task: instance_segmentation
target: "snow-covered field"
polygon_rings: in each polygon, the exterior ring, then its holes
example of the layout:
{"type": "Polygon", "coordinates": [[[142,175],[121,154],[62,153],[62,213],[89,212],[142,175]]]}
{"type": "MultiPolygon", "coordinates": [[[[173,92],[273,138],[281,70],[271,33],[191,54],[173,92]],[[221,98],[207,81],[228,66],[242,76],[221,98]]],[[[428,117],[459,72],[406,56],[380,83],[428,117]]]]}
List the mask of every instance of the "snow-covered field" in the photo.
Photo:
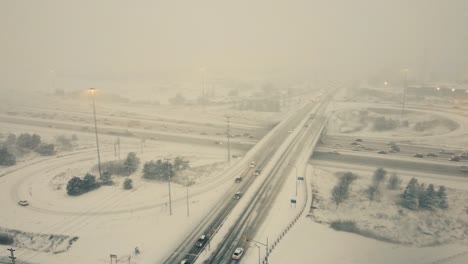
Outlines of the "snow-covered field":
{"type": "MultiPolygon", "coordinates": [[[[317,223],[311,216],[303,217],[294,225],[272,252],[269,259],[269,263],[356,263],[364,264],[371,263],[449,263],[454,264],[465,263],[468,259],[468,245],[465,234],[465,240],[459,240],[460,235],[467,230],[466,224],[468,220],[468,216],[462,209],[466,204],[468,184],[465,178],[458,184],[450,184],[451,191],[458,186],[457,192],[464,192],[464,196],[457,195],[448,197],[452,204],[454,210],[462,210],[455,216],[465,220],[465,226],[461,226],[456,230],[452,230],[450,235],[451,243],[435,246],[421,247],[389,243],[380,241],[355,234],[335,231],[325,223],[317,223]]],[[[314,214],[326,217],[344,219],[356,219],[358,223],[372,221],[375,225],[384,220],[368,217],[378,211],[390,214],[394,205],[384,201],[374,202],[370,207],[368,201],[357,201],[351,197],[349,201],[342,204],[339,209],[335,210],[333,205],[315,210],[314,214]]],[[[332,167],[312,168],[311,165],[308,169],[308,179],[318,190],[323,203],[331,203],[329,191],[337,181],[332,167]]],[[[358,190],[371,176],[361,178],[361,184],[358,179],[352,189],[356,192],[355,196],[359,196],[358,190]]],[[[270,214],[285,221],[292,216],[286,212],[280,216],[274,213],[270,214]]],[[[287,200],[292,194],[289,186],[289,192],[282,193],[278,200],[287,200]]],[[[436,182],[419,176],[421,182],[433,182],[437,184],[445,184],[443,179],[436,182]]],[[[256,258],[252,249],[249,260],[253,262],[256,258]]],[[[282,207],[279,202],[272,210],[273,213],[282,207]]],[[[363,175],[370,174],[367,170],[355,171],[363,175]]],[[[405,180],[414,175],[399,174],[405,180]]],[[[425,221],[423,212],[419,221],[425,221]]],[[[396,221],[395,224],[405,225],[405,223],[396,221]]],[[[418,223],[418,218],[414,218],[414,224],[418,223]]],[[[275,219],[276,223],[281,220],[275,219]]]]}
{"type": "MultiPolygon", "coordinates": [[[[17,247],[18,260],[40,263],[108,263],[110,254],[117,254],[120,260],[127,260],[127,256],[132,256],[134,248],[138,246],[142,252],[138,257],[134,257],[131,263],[154,263],[162,260],[192,226],[199,221],[225,188],[231,185],[231,180],[221,173],[227,166],[224,149],[213,147],[203,147],[160,142],[149,142],[140,155],[139,140],[128,140],[122,142],[122,152],[135,151],[143,162],[152,159],[181,156],[189,160],[195,176],[192,180],[197,183],[189,188],[190,218],[186,214],[186,187],[173,183],[171,187],[173,202],[173,215],[169,216],[167,183],[150,182],[141,178],[141,168],[134,174],[130,176],[134,182],[134,188],[130,190],[123,190],[122,183],[124,177],[114,176],[115,186],[103,186],[98,189],[77,197],[68,196],[64,187],[68,179],[74,176],[81,176],[95,165],[95,148],[86,148],[55,157],[46,158],[38,157],[19,163],[15,166],[2,169],[0,200],[1,206],[6,213],[2,214],[1,227],[40,234],[77,236],[79,238],[66,253],[56,254],[40,252],[17,247]],[[31,206],[21,207],[17,205],[17,200],[28,200],[31,206]]],[[[115,158],[113,149],[103,147],[102,160],[111,160],[115,158]]],[[[32,245],[28,248],[37,249],[41,246],[32,245]]],[[[103,137],[103,143],[110,139],[103,137]]]]}

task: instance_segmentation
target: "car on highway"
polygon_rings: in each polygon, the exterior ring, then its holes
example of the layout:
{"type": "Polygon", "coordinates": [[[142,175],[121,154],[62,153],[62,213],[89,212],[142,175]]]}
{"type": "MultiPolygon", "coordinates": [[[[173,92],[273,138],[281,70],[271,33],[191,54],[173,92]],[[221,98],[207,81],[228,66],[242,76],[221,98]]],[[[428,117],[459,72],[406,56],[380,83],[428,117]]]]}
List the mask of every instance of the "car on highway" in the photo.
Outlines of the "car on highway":
{"type": "Polygon", "coordinates": [[[376,152],[379,154],[387,154],[387,151],[381,150],[376,152]]]}
{"type": "Polygon", "coordinates": [[[468,173],[468,166],[461,166],[460,169],[461,172],[468,173]]]}
{"type": "Polygon", "coordinates": [[[256,165],[255,161],[251,161],[249,166],[250,168],[254,168],[256,165]]]}
{"type": "Polygon", "coordinates": [[[431,157],[438,157],[438,155],[432,152],[427,154],[426,155],[426,156],[431,157]]]}
{"type": "Polygon", "coordinates": [[[200,248],[204,246],[207,241],[208,240],[206,235],[201,235],[195,244],[196,246],[200,248]]]}
{"type": "Polygon", "coordinates": [[[260,175],[261,171],[260,169],[256,169],[254,173],[252,174],[255,176],[256,176],[260,175]]]}
{"type": "Polygon", "coordinates": [[[28,206],[29,204],[30,203],[26,200],[21,200],[17,203],[21,206],[28,206]]]}
{"type": "Polygon", "coordinates": [[[239,177],[235,178],[235,183],[240,183],[242,181],[242,177],[239,177]]]}
{"type": "Polygon", "coordinates": [[[468,159],[468,152],[462,152],[462,154],[461,152],[459,156],[463,159],[468,159]]]}
{"type": "Polygon", "coordinates": [[[413,155],[413,157],[422,158],[424,157],[424,155],[420,153],[417,153],[413,155]]]}
{"type": "Polygon", "coordinates": [[[456,155],[451,157],[450,156],[449,161],[456,161],[457,162],[461,160],[461,157],[460,156],[456,156],[456,155]]]}
{"type": "Polygon", "coordinates": [[[242,192],[236,192],[233,198],[233,199],[238,200],[241,198],[242,194],[242,192]]]}
{"type": "Polygon", "coordinates": [[[355,142],[350,143],[350,145],[362,145],[358,142],[354,141],[355,142]]]}
{"type": "Polygon", "coordinates": [[[185,259],[181,261],[180,264],[190,264],[189,260],[187,259],[185,259]]]}
{"type": "Polygon", "coordinates": [[[232,257],[232,259],[237,260],[239,260],[242,256],[244,252],[244,249],[242,248],[236,248],[236,249],[233,254],[232,257]]]}
{"type": "Polygon", "coordinates": [[[357,142],[363,142],[363,140],[359,138],[354,140],[357,142]]]}

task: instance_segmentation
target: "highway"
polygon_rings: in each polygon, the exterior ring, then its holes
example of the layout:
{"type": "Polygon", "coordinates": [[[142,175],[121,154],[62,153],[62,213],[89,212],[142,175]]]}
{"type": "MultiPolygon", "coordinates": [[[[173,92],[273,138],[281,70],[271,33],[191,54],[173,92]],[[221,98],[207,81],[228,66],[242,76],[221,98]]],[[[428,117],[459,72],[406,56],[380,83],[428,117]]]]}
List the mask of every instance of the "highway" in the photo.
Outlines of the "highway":
{"type": "Polygon", "coordinates": [[[321,138],[319,143],[314,151],[311,162],[328,161],[345,164],[359,164],[376,167],[433,173],[444,175],[451,175],[455,176],[468,177],[468,173],[461,171],[461,166],[468,166],[468,160],[463,158],[460,162],[449,161],[450,157],[462,153],[462,149],[450,149],[433,146],[416,145],[409,142],[401,141],[397,143],[400,148],[400,152],[389,153],[390,148],[389,144],[390,140],[381,138],[354,137],[343,135],[326,135],[321,138]],[[387,151],[387,154],[377,154],[381,150],[387,151]],[[423,154],[423,157],[413,157],[417,153],[423,154]],[[435,157],[426,156],[429,153],[434,153],[435,157]],[[356,143],[363,147],[357,147],[356,143]],[[361,142],[356,142],[357,138],[361,142]]]}
{"type": "Polygon", "coordinates": [[[388,152],[387,154],[379,154],[379,156],[387,157],[399,157],[408,160],[430,161],[448,163],[455,165],[468,165],[466,161],[456,162],[449,162],[450,157],[461,154],[464,150],[451,148],[451,149],[435,146],[416,145],[406,140],[394,140],[400,148],[400,152],[390,153],[391,148],[389,144],[391,139],[361,137],[341,135],[327,135],[322,137],[320,142],[317,146],[316,151],[344,154],[349,154],[349,155],[362,153],[375,154],[377,155],[377,152],[382,150],[388,152]],[[421,158],[414,157],[414,155],[419,153],[424,156],[421,158]],[[434,158],[426,155],[430,153],[436,154],[434,158]],[[356,138],[362,140],[362,142],[355,142],[356,138]],[[353,144],[358,144],[360,145],[351,145],[353,144]]]}
{"type": "MultiPolygon", "coordinates": [[[[281,148],[283,152],[279,154],[279,159],[270,172],[262,171],[267,176],[248,204],[239,216],[232,216],[237,218],[234,225],[230,227],[228,233],[221,244],[215,249],[210,257],[205,263],[231,263],[231,257],[235,248],[243,246],[245,250],[249,250],[244,244],[249,242],[240,239],[247,229],[250,236],[254,236],[257,228],[261,223],[269,209],[277,192],[281,188],[286,176],[291,168],[287,161],[293,159],[306,145],[306,139],[314,138],[309,135],[316,135],[323,126],[325,118],[319,114],[310,115],[314,113],[321,113],[325,108],[326,104],[324,100],[322,103],[309,103],[298,111],[291,117],[286,119],[277,126],[270,137],[259,143],[261,147],[256,151],[253,160],[257,162],[256,168],[250,168],[247,164],[245,170],[241,175],[244,180],[239,184],[233,183],[233,185],[200,223],[174,251],[164,263],[169,264],[179,264],[184,258],[190,263],[195,263],[200,253],[211,243],[207,243],[202,247],[194,246],[197,239],[203,234],[208,236],[209,241],[216,235],[233,209],[239,201],[232,198],[237,191],[245,193],[257,178],[251,174],[257,169],[263,169],[278,152],[283,142],[289,137],[293,137],[286,148],[281,148]],[[304,127],[305,122],[312,122],[310,126],[304,127]],[[287,132],[294,127],[294,133],[287,132]]],[[[234,259],[234,263],[239,262],[234,259]]]]}

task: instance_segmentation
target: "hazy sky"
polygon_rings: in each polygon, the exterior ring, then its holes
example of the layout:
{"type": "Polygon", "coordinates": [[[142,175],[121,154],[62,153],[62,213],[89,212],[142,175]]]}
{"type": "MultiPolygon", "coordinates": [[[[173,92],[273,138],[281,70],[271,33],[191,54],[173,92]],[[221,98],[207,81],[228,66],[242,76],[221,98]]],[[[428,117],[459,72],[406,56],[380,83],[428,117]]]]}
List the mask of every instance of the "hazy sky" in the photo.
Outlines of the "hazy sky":
{"type": "Polygon", "coordinates": [[[0,88],[42,85],[53,68],[61,78],[78,79],[163,79],[165,74],[179,72],[195,72],[202,67],[218,72],[242,75],[247,73],[297,75],[311,72],[336,71],[336,74],[352,74],[371,73],[408,67],[417,72],[424,68],[426,72],[437,71],[466,75],[468,60],[468,0],[326,0],[282,1],[230,0],[143,1],[103,0],[0,0],[0,71],[0,88]]]}

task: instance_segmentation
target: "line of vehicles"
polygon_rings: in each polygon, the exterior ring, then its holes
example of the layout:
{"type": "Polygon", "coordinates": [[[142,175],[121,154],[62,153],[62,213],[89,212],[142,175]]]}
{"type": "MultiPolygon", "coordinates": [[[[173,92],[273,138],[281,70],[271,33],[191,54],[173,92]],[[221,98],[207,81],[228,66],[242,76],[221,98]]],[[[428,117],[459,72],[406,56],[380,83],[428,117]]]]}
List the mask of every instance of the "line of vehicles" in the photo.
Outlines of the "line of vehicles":
{"type": "MultiPolygon", "coordinates": [[[[208,235],[204,234],[202,234],[195,243],[196,247],[200,248],[204,247],[209,240],[209,239],[208,235]]],[[[232,259],[234,260],[238,260],[242,257],[244,252],[244,248],[238,247],[240,248],[236,248],[232,255],[232,259]]],[[[243,193],[239,191],[234,194],[233,198],[234,200],[238,200],[242,197],[243,193]]],[[[254,160],[249,163],[249,168],[255,168],[257,164],[254,160]]],[[[256,176],[260,175],[261,171],[260,169],[256,169],[253,173],[254,174],[251,175],[256,176]]],[[[179,263],[182,264],[190,264],[189,259],[184,259],[179,263]]],[[[235,178],[235,183],[239,183],[243,180],[241,176],[235,178]]]]}

